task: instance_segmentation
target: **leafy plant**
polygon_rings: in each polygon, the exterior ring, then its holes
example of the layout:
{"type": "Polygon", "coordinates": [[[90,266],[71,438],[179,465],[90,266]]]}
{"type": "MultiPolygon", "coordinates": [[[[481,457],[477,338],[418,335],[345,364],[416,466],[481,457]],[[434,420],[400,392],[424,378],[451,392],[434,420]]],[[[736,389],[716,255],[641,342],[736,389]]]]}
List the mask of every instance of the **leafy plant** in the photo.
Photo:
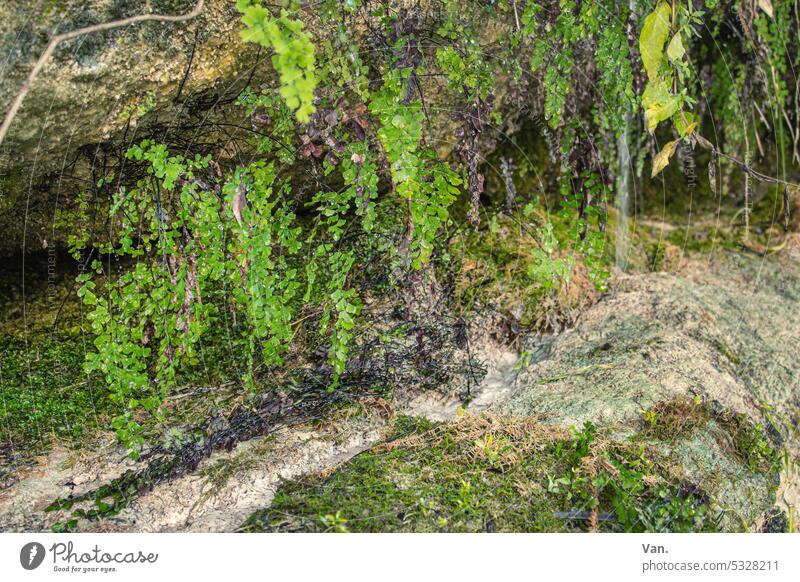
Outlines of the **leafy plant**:
{"type": "Polygon", "coordinates": [[[338,533],[349,533],[347,526],[347,519],[342,516],[340,511],[338,511],[334,514],[327,514],[319,517],[321,523],[328,528],[329,531],[334,531],[338,533]]]}
{"type": "MultiPolygon", "coordinates": [[[[99,178],[59,219],[71,223],[70,243],[76,258],[95,253],[80,281],[80,295],[87,307],[95,348],[87,357],[85,371],[105,381],[118,414],[112,424],[121,440],[135,451],[143,446],[142,423],[165,418],[165,397],[186,369],[201,364],[203,343],[224,328],[234,380],[255,389],[259,373],[285,366],[292,342],[309,341],[328,363],[316,367],[333,391],[346,375],[366,304],[376,297],[358,286],[366,277],[364,256],[377,257],[370,269],[381,271],[381,292],[410,286],[432,260],[450,261],[452,244],[466,240],[455,222],[464,214],[477,233],[481,214],[492,212],[482,167],[485,144],[518,122],[501,118],[495,102],[524,103],[531,87],[541,87],[541,97],[533,97],[546,123],[536,124],[554,168],[554,188],[549,193],[516,192],[512,164],[503,167],[507,215],[513,215],[518,200],[530,234],[512,262],[529,299],[559,292],[582,262],[596,287],[603,290],[609,277],[606,228],[621,139],[636,134],[634,111],[641,104],[644,127],[653,135],[669,121],[674,135],[653,158],[653,177],[667,166],[681,143],[711,147],[713,169],[721,151],[699,136],[700,112],[693,97],[700,81],[689,60],[701,23],[721,27],[718,3],[705,2],[706,12],[684,2],[579,2],[571,0],[484,3],[443,0],[429,21],[415,8],[396,10],[392,3],[324,0],[314,9],[292,0],[273,5],[256,0],[237,0],[245,41],[267,50],[278,77],[278,89],[248,87],[236,98],[249,122],[242,127],[254,155],[251,161],[221,153],[196,155],[150,138],[130,148],[122,162],[135,170],[128,179],[118,167],[99,178]],[[446,96],[456,128],[445,148],[437,143],[442,117],[422,90],[429,77],[446,96]],[[629,43],[639,22],[639,53],[646,83],[637,102],[639,67],[629,43]],[[497,82],[508,77],[507,91],[497,91],[497,82]],[[489,20],[508,35],[481,25],[489,20]],[[313,323],[318,333],[312,338],[305,327],[313,323]],[[369,44],[359,35],[368,29],[369,44]]],[[[792,30],[790,6],[776,3],[773,14],[763,11],[741,26],[747,41],[742,49],[770,55],[764,91],[773,94],[776,120],[788,117],[786,76],[796,55],[786,48],[792,30]]],[[[738,94],[752,89],[746,65],[734,66],[729,79],[714,60],[712,98],[726,117],[742,116],[738,94]]],[[[493,215],[481,235],[498,242],[498,219],[493,215]]],[[[729,128],[725,137],[733,142],[750,139],[746,129],[729,128]]],[[[521,174],[538,174],[538,161],[518,160],[521,174]]],[[[124,114],[142,116],[155,104],[148,96],[143,110],[124,114]]]]}
{"type": "Polygon", "coordinates": [[[676,3],[670,4],[665,1],[660,0],[653,11],[645,19],[639,38],[639,47],[648,81],[642,96],[645,124],[649,132],[653,133],[661,122],[671,119],[680,139],[667,142],[653,160],[652,177],[658,175],[668,164],[680,140],[692,136],[697,125],[692,114],[683,110],[684,106],[692,106],[694,102],[685,90],[685,83],[690,74],[690,70],[683,60],[686,53],[683,37],[693,31],[693,26],[700,22],[702,11],[695,12],[690,8],[687,13],[686,24],[680,28],[676,27],[676,3]]]}
{"type": "Polygon", "coordinates": [[[304,26],[302,21],[291,18],[288,10],[282,9],[280,15],[276,17],[260,4],[260,0],[237,0],[237,10],[242,13],[242,21],[247,28],[241,33],[243,41],[257,43],[274,51],[272,62],[280,77],[280,93],[289,108],[294,111],[299,122],[307,122],[315,109],[313,102],[316,85],[314,47],[308,34],[303,31],[304,26]]]}
{"type": "MultiPolygon", "coordinates": [[[[121,441],[134,453],[143,444],[139,411],[160,417],[161,405],[181,366],[197,360],[196,348],[201,337],[224,315],[219,290],[228,287],[234,316],[243,308],[243,320],[248,329],[250,368],[245,375],[251,385],[256,352],[269,364],[280,364],[281,354],[293,333],[291,323],[295,296],[299,287],[296,270],[288,260],[300,248],[299,229],[293,225],[294,215],[282,199],[286,186],[276,186],[274,166],[260,161],[239,169],[215,192],[204,189],[199,175],[209,168],[210,158],[171,156],[164,145],[146,141],[128,151],[130,159],[147,163],[148,176],[130,190],[121,189],[109,214],[119,230],[114,241],[96,244],[102,253],[136,261],[103,289],[99,289],[90,272],[79,277],[79,295],[90,309],[88,317],[95,335],[95,351],[87,354],[86,373],[97,373],[109,384],[112,400],[126,411],[111,422],[121,441]]],[[[101,261],[91,263],[96,275],[109,274],[101,261]]],[[[80,238],[72,252],[79,255],[86,241],[80,238]]]]}

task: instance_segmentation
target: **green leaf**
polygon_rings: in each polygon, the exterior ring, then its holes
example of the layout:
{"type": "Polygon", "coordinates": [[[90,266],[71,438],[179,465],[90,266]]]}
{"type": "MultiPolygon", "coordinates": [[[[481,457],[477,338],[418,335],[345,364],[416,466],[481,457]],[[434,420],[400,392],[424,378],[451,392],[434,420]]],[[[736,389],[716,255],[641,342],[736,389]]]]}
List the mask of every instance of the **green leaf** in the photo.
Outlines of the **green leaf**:
{"type": "Polygon", "coordinates": [[[678,33],[671,40],[667,48],[667,55],[670,61],[674,63],[678,62],[682,59],[686,52],[682,40],[680,33],[678,33]]]}
{"type": "Polygon", "coordinates": [[[652,170],[651,174],[651,178],[655,178],[669,163],[669,161],[675,150],[680,140],[675,140],[665,144],[661,151],[654,157],[652,170]]]}
{"type": "Polygon", "coordinates": [[[649,132],[653,133],[660,122],[670,118],[677,112],[681,104],[680,97],[671,93],[665,81],[649,82],[645,89],[642,99],[642,104],[645,111],[645,123],[649,132]]]}
{"type": "Polygon", "coordinates": [[[682,138],[692,134],[697,127],[697,123],[693,114],[688,112],[681,111],[672,118],[676,129],[681,137],[682,138]]]}
{"type": "Polygon", "coordinates": [[[651,82],[655,82],[658,78],[658,71],[664,57],[663,48],[670,30],[670,22],[671,8],[666,2],[661,1],[656,8],[645,20],[639,39],[639,49],[645,69],[651,82]]]}
{"type": "Polygon", "coordinates": [[[237,5],[238,10],[243,13],[242,22],[246,27],[241,33],[241,38],[246,42],[252,42],[274,51],[272,62],[280,78],[280,93],[289,108],[294,111],[299,122],[306,123],[315,109],[313,102],[317,82],[315,74],[315,50],[309,34],[303,31],[303,21],[291,19],[287,10],[282,10],[280,17],[275,17],[260,5],[252,5],[246,0],[241,0],[237,5]]]}

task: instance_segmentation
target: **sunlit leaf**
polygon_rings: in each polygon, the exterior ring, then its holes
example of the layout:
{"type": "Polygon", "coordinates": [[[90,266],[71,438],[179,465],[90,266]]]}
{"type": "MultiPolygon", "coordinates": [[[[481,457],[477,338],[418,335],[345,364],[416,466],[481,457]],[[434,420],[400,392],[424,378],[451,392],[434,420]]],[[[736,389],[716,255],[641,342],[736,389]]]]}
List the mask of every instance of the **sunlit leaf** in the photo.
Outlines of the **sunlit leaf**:
{"type": "Polygon", "coordinates": [[[674,152],[680,140],[675,140],[665,144],[661,151],[654,157],[651,178],[656,177],[669,163],[670,159],[674,152]]]}
{"type": "Polygon", "coordinates": [[[680,33],[677,33],[672,39],[669,44],[667,48],[667,56],[671,62],[677,62],[681,60],[685,54],[685,50],[680,33]]]}
{"type": "Polygon", "coordinates": [[[758,5],[770,18],[774,18],[774,13],[772,4],[771,0],[758,0],[758,5]]]}
{"type": "Polygon", "coordinates": [[[666,82],[660,81],[653,83],[648,83],[645,89],[642,99],[642,104],[644,109],[645,123],[649,132],[653,133],[660,122],[668,119],[674,115],[679,109],[681,102],[680,97],[671,93],[666,82]]]}
{"type": "Polygon", "coordinates": [[[675,127],[679,134],[682,138],[687,136],[693,134],[697,126],[694,115],[692,113],[681,111],[673,117],[675,127]]]}
{"type": "Polygon", "coordinates": [[[658,71],[664,57],[663,49],[670,30],[670,21],[671,9],[668,3],[661,1],[656,8],[645,20],[639,39],[639,47],[642,60],[650,82],[658,80],[658,71]]]}

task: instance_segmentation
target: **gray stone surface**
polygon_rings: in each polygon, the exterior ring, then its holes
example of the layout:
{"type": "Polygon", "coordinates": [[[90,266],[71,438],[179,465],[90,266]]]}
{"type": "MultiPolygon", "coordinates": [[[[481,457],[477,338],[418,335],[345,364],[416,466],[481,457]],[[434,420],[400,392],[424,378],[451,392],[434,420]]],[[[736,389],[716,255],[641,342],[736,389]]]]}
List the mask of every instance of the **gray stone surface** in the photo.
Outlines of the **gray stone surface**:
{"type": "Polygon", "coordinates": [[[800,268],[797,259],[789,254],[777,260],[745,255],[727,255],[709,262],[694,262],[678,274],[660,273],[621,277],[612,292],[584,314],[576,327],[544,342],[530,342],[533,363],[518,376],[515,391],[498,409],[516,415],[547,413],[562,422],[579,424],[586,420],[629,420],[653,402],[692,392],[758,419],[762,403],[773,406],[784,418],[796,411],[800,398],[800,361],[797,350],[800,340],[800,268]]]}
{"type": "MultiPolygon", "coordinates": [[[[655,403],[687,394],[699,395],[716,407],[744,414],[754,423],[763,422],[777,449],[785,446],[792,456],[797,454],[797,420],[800,409],[800,360],[797,347],[800,341],[800,253],[797,246],[778,257],[763,258],[746,254],[730,254],[708,261],[693,261],[678,274],[660,273],[626,276],[618,280],[613,291],[585,313],[575,328],[543,342],[528,341],[533,363],[517,376],[511,395],[494,407],[497,412],[520,416],[544,413],[553,424],[580,425],[586,421],[620,427],[621,438],[642,427],[642,412],[655,403]]],[[[712,420],[695,434],[659,444],[689,481],[700,485],[725,512],[724,528],[734,530],[753,525],[775,502],[775,477],[752,470],[736,455],[725,431],[712,420]]],[[[796,491],[785,485],[793,473],[784,468],[781,500],[797,499],[796,491]]]]}

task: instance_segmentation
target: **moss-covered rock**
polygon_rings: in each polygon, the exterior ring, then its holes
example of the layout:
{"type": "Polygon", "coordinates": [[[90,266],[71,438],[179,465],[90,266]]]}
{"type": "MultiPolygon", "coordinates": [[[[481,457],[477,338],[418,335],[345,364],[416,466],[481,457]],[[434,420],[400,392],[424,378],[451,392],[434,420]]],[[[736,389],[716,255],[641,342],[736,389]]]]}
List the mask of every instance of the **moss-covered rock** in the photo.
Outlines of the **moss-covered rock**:
{"type": "Polygon", "coordinates": [[[531,364],[517,378],[517,390],[497,410],[514,415],[549,414],[555,421],[578,425],[585,420],[629,420],[654,402],[691,393],[762,420],[766,404],[774,410],[774,417],[786,419],[797,412],[796,385],[800,369],[792,347],[800,340],[800,315],[795,307],[800,296],[800,268],[795,258],[767,259],[746,255],[725,255],[719,259],[695,261],[679,274],[663,273],[622,277],[611,293],[584,314],[575,329],[541,342],[532,337],[528,344],[531,364]]]}
{"type": "Polygon", "coordinates": [[[796,311],[800,282],[797,260],[789,254],[768,260],[728,256],[688,267],[680,276],[656,274],[623,277],[610,295],[586,312],[574,329],[542,342],[530,337],[521,361],[530,364],[517,375],[510,395],[493,407],[493,414],[432,426],[423,421],[399,419],[395,436],[334,471],[283,484],[271,507],[256,513],[243,526],[244,531],[710,531],[763,530],[771,519],[785,459],[781,453],[797,442],[791,427],[798,403],[795,383],[800,366],[791,355],[800,335],[796,311]]]}
{"type": "MultiPolygon", "coordinates": [[[[623,277],[612,293],[585,314],[577,327],[561,335],[530,344],[532,364],[516,378],[516,389],[496,410],[516,416],[546,415],[550,423],[565,425],[588,421],[635,426],[642,418],[662,428],[650,435],[671,443],[670,455],[691,481],[705,488],[716,504],[736,514],[741,524],[752,525],[775,501],[776,476],[780,468],[775,447],[792,447],[797,438],[793,428],[798,412],[797,380],[800,368],[792,347],[800,340],[800,321],[796,308],[800,290],[800,274],[797,259],[788,253],[778,259],[739,255],[692,262],[680,275],[660,274],[623,277]],[[711,404],[699,411],[665,408],[661,403],[690,398],[711,404]],[[696,425],[693,430],[680,430],[687,423],[696,425]]],[[[735,528],[733,520],[725,528],[735,528]]]]}

